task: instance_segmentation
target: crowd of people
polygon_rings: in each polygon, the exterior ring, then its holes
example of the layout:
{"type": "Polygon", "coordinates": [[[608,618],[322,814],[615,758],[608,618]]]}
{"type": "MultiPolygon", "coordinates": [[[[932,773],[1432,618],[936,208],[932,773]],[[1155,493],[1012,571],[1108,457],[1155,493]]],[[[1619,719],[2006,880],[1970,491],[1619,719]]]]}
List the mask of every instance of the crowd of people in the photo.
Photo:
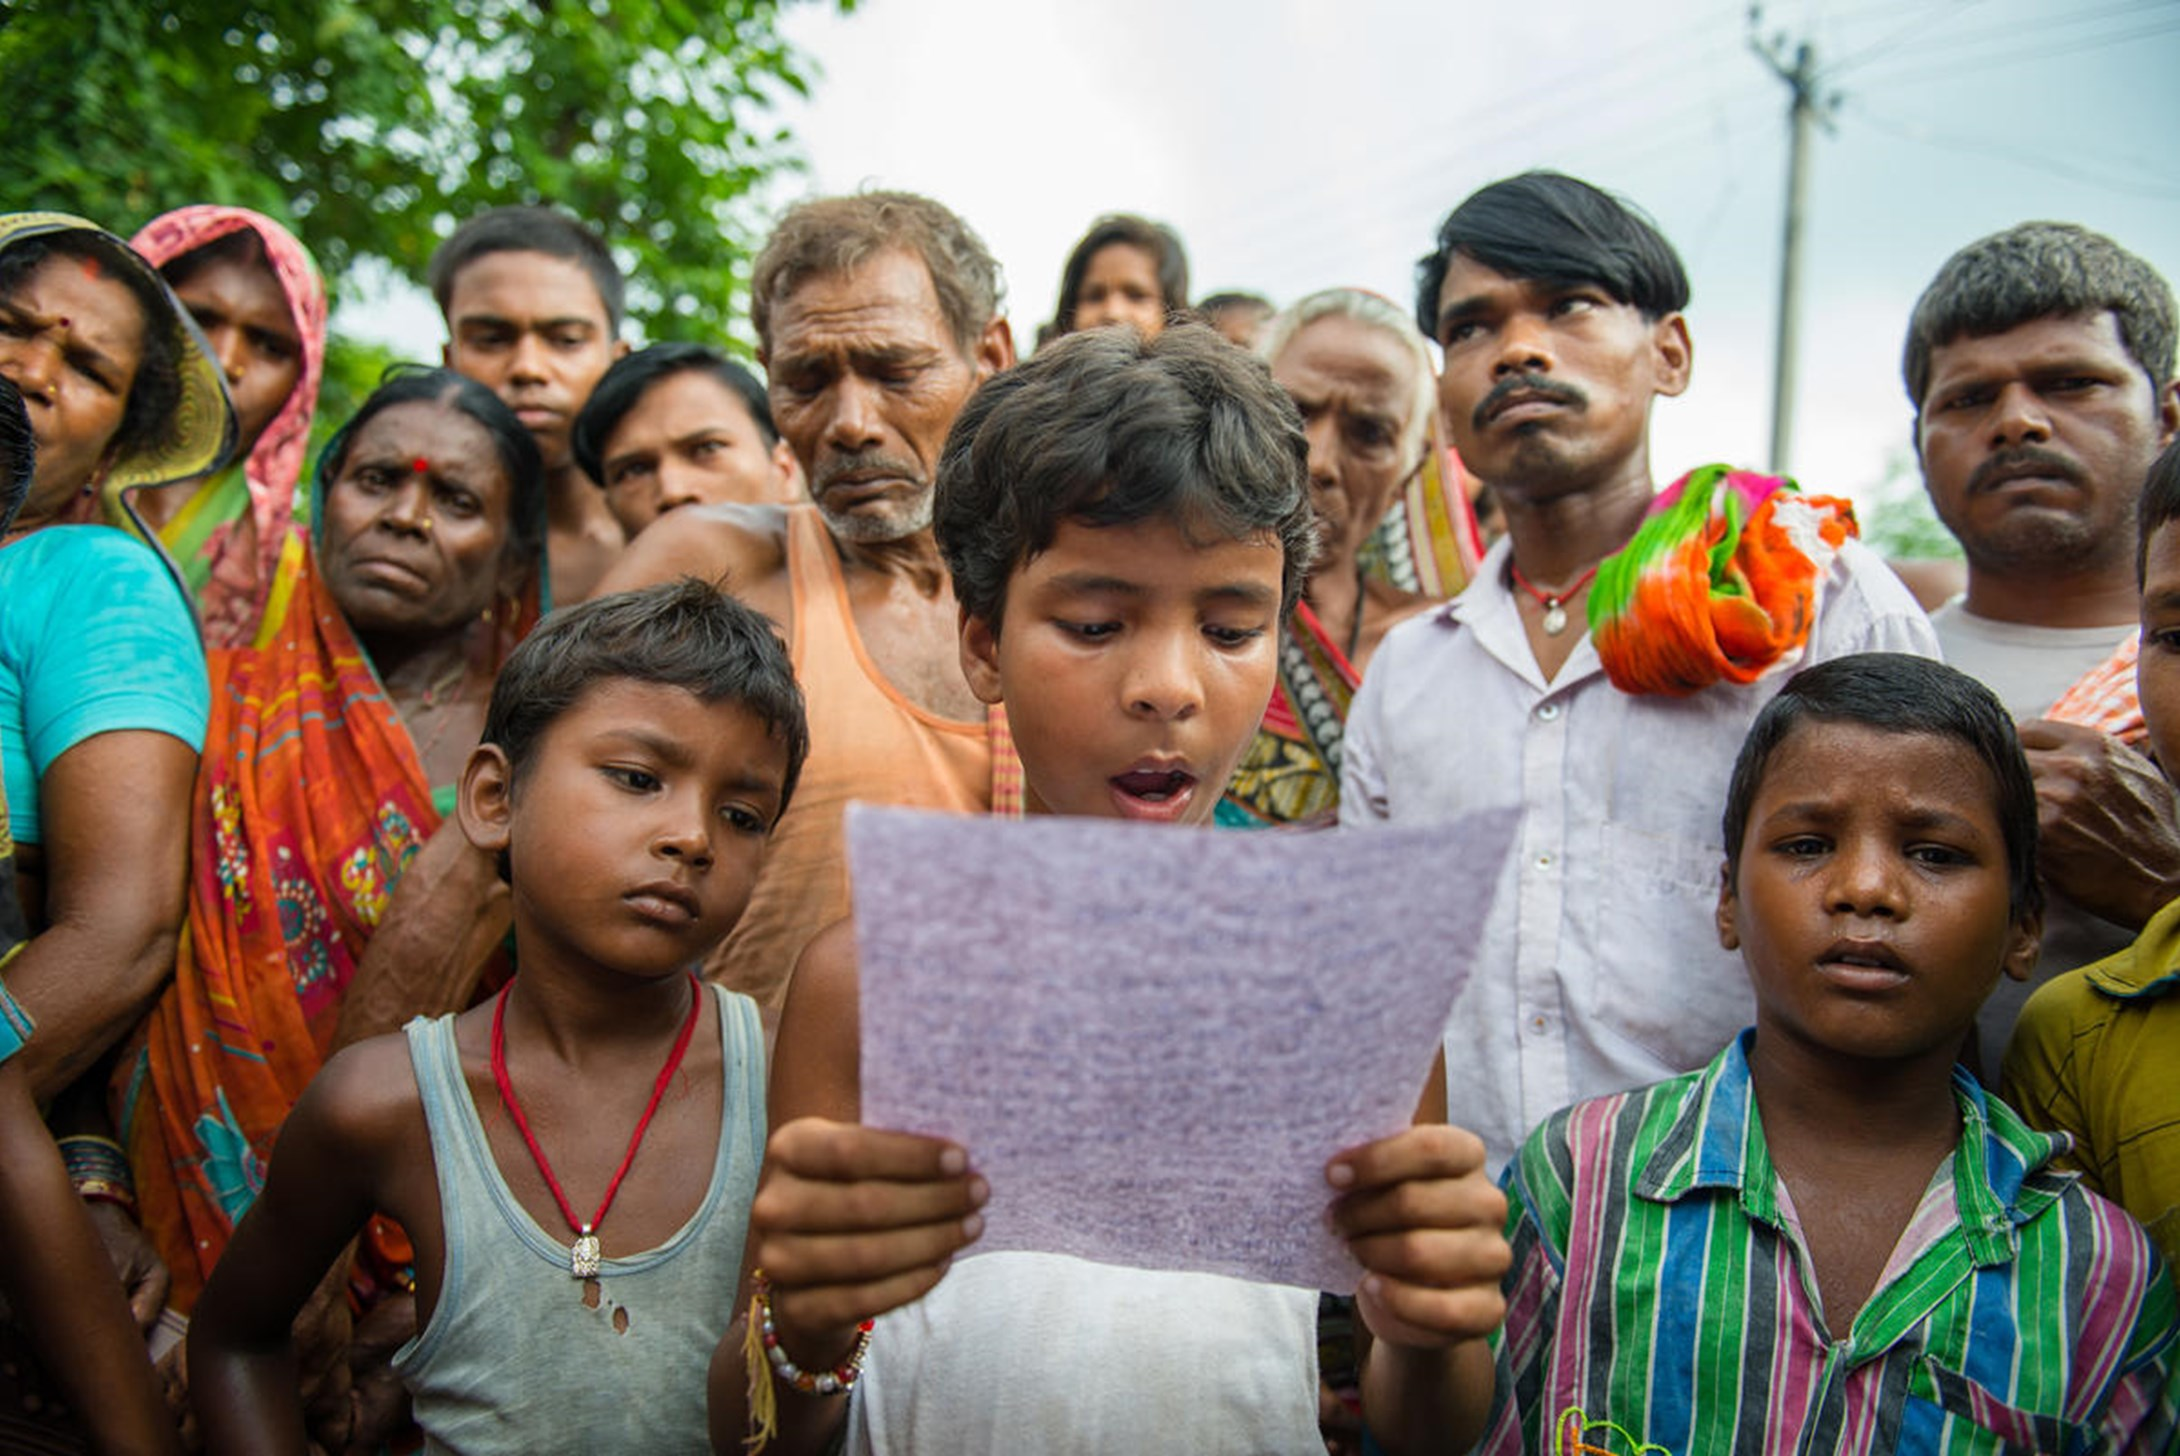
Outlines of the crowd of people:
{"type": "Polygon", "coordinates": [[[1066,261],[1055,311],[1020,359],[995,262],[969,223],[928,197],[872,190],[788,208],[754,262],[748,304],[761,373],[702,343],[627,344],[622,277],[605,238],[552,206],[503,207],[462,222],[431,259],[442,363],[399,365],[313,455],[328,301],[311,255],[275,219],[189,204],[122,235],[61,213],[0,215],[0,1410],[0,1448],[113,1452],[642,1451],[2174,1452],[2180,1426],[2180,794],[2180,392],[2169,286],[2115,242],[2070,223],[2026,222],[1955,253],[1906,319],[1903,372],[1925,484],[1963,563],[1888,563],[1863,544],[1848,501],[1720,463],[1659,483],[1648,446],[1653,405],[1696,386],[1688,274],[1639,208],[1573,177],[1534,171],[1485,186],[1446,213],[1406,304],[1335,286],[1280,307],[1244,292],[1193,300],[1181,238],[1141,216],[1100,216],[1066,261]],[[1488,915],[1443,933],[1478,947],[1411,1125],[1325,1163],[1326,1218],[1362,1271],[1355,1296],[977,1246],[990,1187],[971,1147],[861,1122],[858,962],[843,820],[849,802],[1330,835],[1519,811],[1488,915]]]}

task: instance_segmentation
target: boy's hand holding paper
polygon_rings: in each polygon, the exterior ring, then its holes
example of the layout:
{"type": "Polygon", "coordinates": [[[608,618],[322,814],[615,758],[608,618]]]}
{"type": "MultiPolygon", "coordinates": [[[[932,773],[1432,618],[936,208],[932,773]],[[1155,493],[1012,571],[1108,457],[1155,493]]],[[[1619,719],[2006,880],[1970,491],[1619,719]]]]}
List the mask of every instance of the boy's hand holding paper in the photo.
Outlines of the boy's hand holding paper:
{"type": "Polygon", "coordinates": [[[1456,1138],[1407,1130],[1511,839],[1513,814],[1488,814],[1428,831],[1304,836],[1161,832],[1085,821],[1008,823],[858,807],[848,821],[861,977],[861,1098],[864,1123],[947,1138],[963,1147],[992,1190],[979,1250],[1038,1249],[1146,1268],[1190,1269],[1339,1292],[1355,1290],[1361,1271],[1342,1233],[1364,1234],[1385,1314],[1443,1344],[1467,1323],[1422,1309],[1404,1290],[1466,1267],[1465,1233],[1406,1240],[1396,1232],[1490,1209],[1456,1138]],[[1335,1230],[1328,1168],[1338,1156],[1357,1176],[1335,1230]]]}

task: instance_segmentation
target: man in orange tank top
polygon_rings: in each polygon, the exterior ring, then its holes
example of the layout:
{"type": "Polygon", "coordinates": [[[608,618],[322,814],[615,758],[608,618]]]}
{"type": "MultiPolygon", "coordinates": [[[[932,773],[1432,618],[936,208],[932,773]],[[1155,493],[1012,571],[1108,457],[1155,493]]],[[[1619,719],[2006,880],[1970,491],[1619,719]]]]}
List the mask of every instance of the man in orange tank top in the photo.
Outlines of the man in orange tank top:
{"type": "Polygon", "coordinates": [[[780,626],[806,697],[813,746],[793,806],[780,823],[748,911],[706,969],[718,981],[754,996],[773,1021],[794,962],[815,932],[849,912],[841,818],[846,802],[860,800],[982,812],[992,807],[992,727],[960,670],[955,595],[930,531],[933,476],[954,417],[982,381],[1015,362],[1011,331],[999,311],[1000,271],[978,236],[946,207],[912,193],[872,192],[807,202],[786,214],[753,267],[752,308],[776,422],[809,483],[811,502],[790,506],[715,505],[678,510],[641,534],[599,586],[603,594],[688,575],[717,580],[780,626]]]}

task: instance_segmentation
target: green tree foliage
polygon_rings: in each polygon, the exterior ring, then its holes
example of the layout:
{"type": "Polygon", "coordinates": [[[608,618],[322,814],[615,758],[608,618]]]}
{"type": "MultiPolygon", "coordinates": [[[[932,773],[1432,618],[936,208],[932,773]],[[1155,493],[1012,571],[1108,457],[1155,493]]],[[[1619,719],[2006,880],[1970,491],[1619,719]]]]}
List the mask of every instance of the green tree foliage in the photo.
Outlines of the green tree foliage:
{"type": "Polygon", "coordinates": [[[1861,538],[1887,560],[1957,560],[1962,556],[1960,545],[1937,517],[1921,482],[1918,465],[1911,453],[1900,451],[1889,454],[1882,478],[1873,485],[1855,493],[1861,538]]]}
{"type": "Polygon", "coordinates": [[[563,205],[602,230],[631,276],[630,310],[652,338],[725,336],[758,229],[761,184],[796,161],[789,135],[767,112],[784,92],[808,94],[804,63],[777,35],[778,0],[114,0],[0,0],[0,96],[7,98],[7,207],[49,207],[81,213],[124,233],[166,208],[196,200],[252,206],[293,225],[336,285],[358,259],[375,257],[419,281],[433,246],[462,218],[492,205],[543,200],[563,205]]]}

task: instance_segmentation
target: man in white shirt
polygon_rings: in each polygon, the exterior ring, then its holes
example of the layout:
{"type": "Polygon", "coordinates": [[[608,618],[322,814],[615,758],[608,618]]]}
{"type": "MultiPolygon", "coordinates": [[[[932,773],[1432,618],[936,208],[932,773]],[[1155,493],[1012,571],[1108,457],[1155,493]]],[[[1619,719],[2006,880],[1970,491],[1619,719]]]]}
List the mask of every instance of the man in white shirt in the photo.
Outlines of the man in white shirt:
{"type": "Polygon", "coordinates": [[[1986,683],[2020,720],[2042,810],[2040,861],[2048,898],[2043,955],[2031,984],[2003,983],[1978,1017],[1984,1063],[1992,1068],[2034,981],[2117,951],[2180,889],[2180,844],[2172,785],[2146,758],[2093,728],[2045,719],[2055,701],[2134,633],[2139,616],[2135,513],[2149,464],[2180,427],[2180,384],[2174,383],[2175,304],[2169,287],[2149,265],[2097,233],[2066,223],[2028,222],[1975,242],[1949,258],[1916,304],[1902,361],[1925,483],[1937,514],[1962,545],[1967,565],[1966,590],[1931,615],[1947,660],[1986,683]]]}
{"type": "MultiPolygon", "coordinates": [[[[1753,1018],[1753,1002],[1738,958],[1720,949],[1714,918],[1724,857],[1720,824],[1732,762],[1749,723],[1783,678],[1783,670],[1744,686],[1723,681],[1683,696],[1622,692],[1608,677],[1583,617],[1597,563],[1628,545],[1657,493],[1647,450],[1652,401],[1686,389],[1692,362],[1685,273],[1671,247],[1642,216],[1584,182],[1535,172],[1484,188],[1446,217],[1434,252],[1418,266],[1418,320],[1446,350],[1440,405],[1461,457],[1503,503],[1508,529],[1463,595],[1392,630],[1366,674],[1346,732],[1341,821],[1434,822],[1476,809],[1518,804],[1524,819],[1486,924],[1475,972],[1458,994],[1445,1038],[1455,1118],[1485,1138],[1493,1166],[1503,1166],[1528,1131],[1559,1106],[1700,1067],[1753,1018]]],[[[1937,655],[1923,612],[1877,557],[1850,540],[1821,574],[1802,662],[1876,649],[1937,655]]]]}

